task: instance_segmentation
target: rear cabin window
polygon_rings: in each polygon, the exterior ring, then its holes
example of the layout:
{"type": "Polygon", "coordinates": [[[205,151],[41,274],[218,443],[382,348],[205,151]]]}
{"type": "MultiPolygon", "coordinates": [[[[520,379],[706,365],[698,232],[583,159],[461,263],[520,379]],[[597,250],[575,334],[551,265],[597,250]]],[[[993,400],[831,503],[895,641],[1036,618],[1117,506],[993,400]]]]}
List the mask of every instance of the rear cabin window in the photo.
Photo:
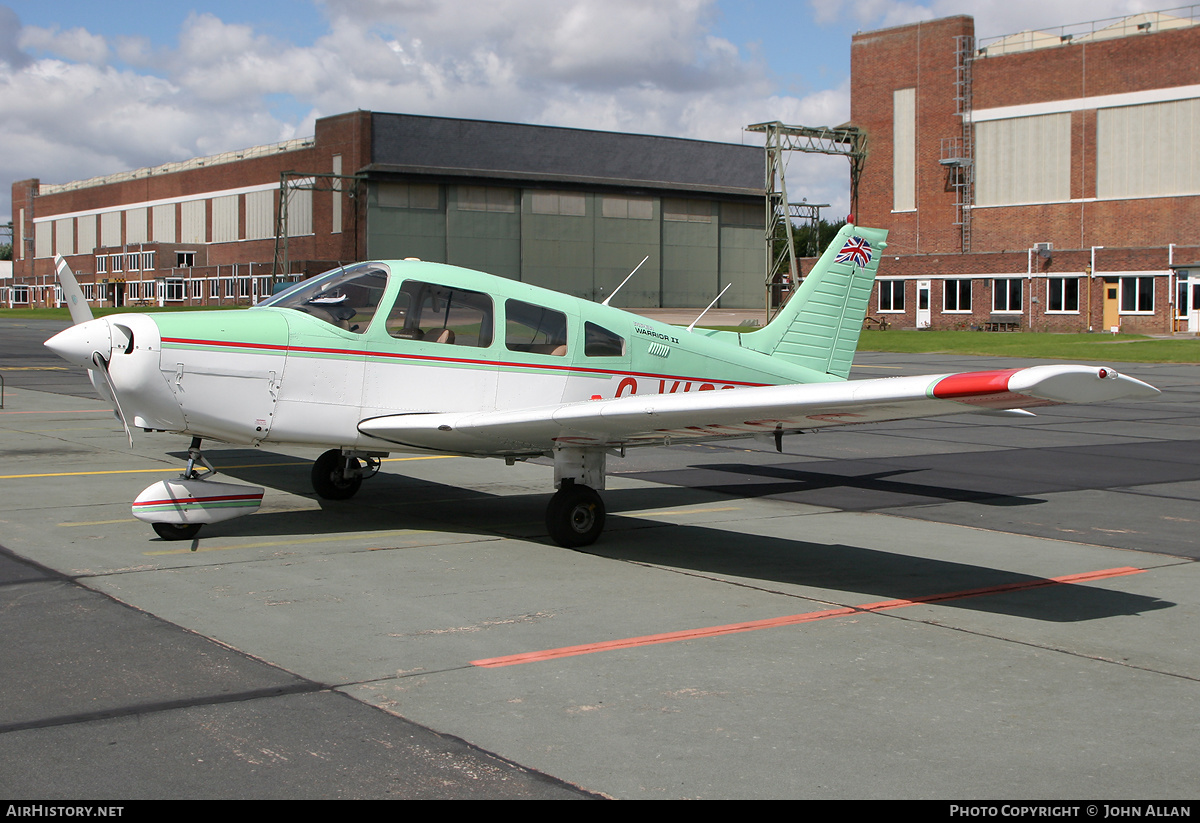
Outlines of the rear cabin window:
{"type": "Polygon", "coordinates": [[[408,279],[403,285],[390,311],[386,324],[388,334],[394,338],[473,347],[486,347],[491,345],[493,338],[493,306],[491,298],[486,294],[454,287],[408,279]]]}
{"type": "Polygon", "coordinates": [[[605,328],[590,322],[585,322],[585,355],[591,357],[616,357],[623,356],[625,351],[625,340],[615,333],[605,328]]]}
{"type": "Polygon", "coordinates": [[[505,304],[506,319],[505,344],[509,351],[560,356],[565,356],[567,352],[567,321],[564,313],[541,306],[509,298],[505,304]]]}

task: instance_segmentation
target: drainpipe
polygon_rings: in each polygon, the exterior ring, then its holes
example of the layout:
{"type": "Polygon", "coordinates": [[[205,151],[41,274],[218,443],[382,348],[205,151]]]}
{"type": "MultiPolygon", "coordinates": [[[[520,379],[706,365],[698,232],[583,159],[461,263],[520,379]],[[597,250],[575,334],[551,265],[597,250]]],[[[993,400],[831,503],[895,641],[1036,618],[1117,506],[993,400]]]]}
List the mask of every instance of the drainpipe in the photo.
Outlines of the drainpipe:
{"type": "Polygon", "coordinates": [[[1034,249],[1032,247],[1027,250],[1027,273],[1026,278],[1029,285],[1029,331],[1033,331],[1033,305],[1032,266],[1032,262],[1034,249]]]}
{"type": "Polygon", "coordinates": [[[1176,292],[1175,285],[1175,271],[1173,267],[1173,255],[1174,243],[1168,243],[1168,305],[1167,332],[1173,335],[1175,332],[1175,318],[1178,313],[1175,303],[1176,292]]]}

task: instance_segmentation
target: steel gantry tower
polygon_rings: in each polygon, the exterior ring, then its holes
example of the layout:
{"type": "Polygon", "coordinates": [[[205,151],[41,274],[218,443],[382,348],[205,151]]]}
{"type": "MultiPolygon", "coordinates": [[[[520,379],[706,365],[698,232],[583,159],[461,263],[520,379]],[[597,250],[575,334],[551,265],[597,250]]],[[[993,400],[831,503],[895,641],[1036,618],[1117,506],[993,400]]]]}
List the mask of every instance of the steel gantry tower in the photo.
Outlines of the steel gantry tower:
{"type": "Polygon", "coordinates": [[[817,211],[821,207],[805,203],[790,203],[786,188],[784,152],[791,151],[846,156],[850,162],[851,198],[851,214],[857,213],[859,180],[867,155],[866,133],[854,126],[818,127],[787,125],[777,121],[748,125],[746,131],[765,133],[766,211],[766,272],[765,283],[767,310],[769,315],[772,305],[772,287],[782,284],[795,288],[800,278],[793,231],[793,218],[806,218],[817,222],[817,211]],[[775,238],[781,227],[785,242],[779,253],[775,253],[775,238]]]}

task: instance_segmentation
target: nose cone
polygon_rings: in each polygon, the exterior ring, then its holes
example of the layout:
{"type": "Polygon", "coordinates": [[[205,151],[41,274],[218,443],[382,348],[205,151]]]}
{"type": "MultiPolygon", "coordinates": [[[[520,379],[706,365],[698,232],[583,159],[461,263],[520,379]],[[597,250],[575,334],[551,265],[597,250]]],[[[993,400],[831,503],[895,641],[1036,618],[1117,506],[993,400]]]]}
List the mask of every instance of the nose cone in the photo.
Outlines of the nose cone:
{"type": "Polygon", "coordinates": [[[56,354],[72,364],[88,368],[94,368],[92,357],[94,352],[100,352],[107,360],[111,351],[111,335],[108,320],[100,318],[72,326],[46,341],[44,345],[56,354]]]}

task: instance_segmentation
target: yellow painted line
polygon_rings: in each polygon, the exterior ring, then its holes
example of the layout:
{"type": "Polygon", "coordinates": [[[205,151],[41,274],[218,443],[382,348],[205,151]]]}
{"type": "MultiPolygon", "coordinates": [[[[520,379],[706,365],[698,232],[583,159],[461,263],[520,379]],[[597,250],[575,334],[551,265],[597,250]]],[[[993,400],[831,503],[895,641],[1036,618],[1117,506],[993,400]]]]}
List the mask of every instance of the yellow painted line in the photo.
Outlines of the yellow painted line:
{"type": "Polygon", "coordinates": [[[102,525],[114,524],[132,522],[138,522],[133,517],[120,519],[95,521],[75,522],[64,522],[56,524],[59,527],[80,527],[102,525]]]}
{"type": "MultiPolygon", "coordinates": [[[[181,470],[181,466],[145,469],[89,471],[13,475],[0,475],[0,480],[15,479],[25,479],[57,477],[147,473],[177,473],[181,470]]],[[[218,472],[227,472],[238,469],[312,465],[310,461],[298,461],[257,464],[242,464],[223,466],[218,466],[218,472]]],[[[422,460],[451,459],[457,455],[431,455],[400,458],[387,458],[382,462],[398,462],[422,460]]]]}
{"type": "Polygon", "coordinates": [[[56,366],[52,367],[13,367],[0,367],[0,371],[64,371],[68,368],[56,366]]]}
{"type": "Polygon", "coordinates": [[[712,508],[693,509],[685,510],[614,513],[622,516],[635,517],[651,517],[675,515],[685,515],[714,512],[739,511],[742,507],[716,507],[712,508]]]}
{"type": "Polygon", "coordinates": [[[180,467],[164,467],[155,469],[127,470],[114,470],[79,472],[70,472],[15,475],[0,475],[0,480],[15,479],[48,478],[53,477],[82,476],[145,473],[165,473],[172,472],[176,473],[180,472],[180,467]]]}
{"type": "Polygon", "coordinates": [[[432,530],[399,530],[393,531],[317,537],[302,539],[291,539],[240,544],[228,546],[200,546],[194,550],[190,548],[144,552],[144,556],[186,555],[200,552],[223,551],[268,547],[340,542],[356,540],[368,540],[399,535],[415,535],[432,533],[432,530]]]}

